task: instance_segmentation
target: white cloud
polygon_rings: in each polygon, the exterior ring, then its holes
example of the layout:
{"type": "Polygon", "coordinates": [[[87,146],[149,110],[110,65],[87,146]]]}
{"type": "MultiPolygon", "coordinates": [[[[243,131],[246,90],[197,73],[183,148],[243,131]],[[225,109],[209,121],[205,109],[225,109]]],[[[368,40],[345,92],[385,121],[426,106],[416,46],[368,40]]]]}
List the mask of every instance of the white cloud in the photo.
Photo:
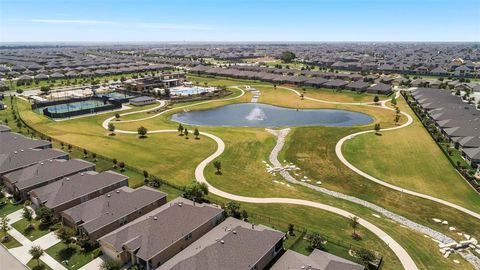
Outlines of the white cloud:
{"type": "Polygon", "coordinates": [[[91,25],[106,24],[110,24],[114,23],[110,21],[90,20],[74,20],[56,19],[35,19],[30,21],[40,23],[63,24],[87,24],[91,25]]]}

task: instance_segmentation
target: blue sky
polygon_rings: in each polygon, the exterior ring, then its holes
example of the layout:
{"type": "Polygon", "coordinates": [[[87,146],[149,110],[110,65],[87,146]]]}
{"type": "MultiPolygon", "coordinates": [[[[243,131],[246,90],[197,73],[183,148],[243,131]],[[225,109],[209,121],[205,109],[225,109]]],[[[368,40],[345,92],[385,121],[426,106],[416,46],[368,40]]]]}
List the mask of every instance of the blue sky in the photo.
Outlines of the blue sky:
{"type": "Polygon", "coordinates": [[[61,0],[0,0],[0,42],[21,41],[183,41],[480,41],[480,0],[280,0],[61,0]]]}

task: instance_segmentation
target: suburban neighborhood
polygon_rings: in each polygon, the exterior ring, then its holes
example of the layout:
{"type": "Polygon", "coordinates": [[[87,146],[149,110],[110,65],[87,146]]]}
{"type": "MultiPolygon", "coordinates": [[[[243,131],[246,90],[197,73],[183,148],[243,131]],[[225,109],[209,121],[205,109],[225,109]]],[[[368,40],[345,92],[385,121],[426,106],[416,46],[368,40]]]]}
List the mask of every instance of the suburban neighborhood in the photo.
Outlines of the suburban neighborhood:
{"type": "Polygon", "coordinates": [[[476,0],[316,0],[244,0],[240,1],[58,0],[0,0],[0,270],[421,270],[480,270],[480,23],[480,2],[476,0]]]}

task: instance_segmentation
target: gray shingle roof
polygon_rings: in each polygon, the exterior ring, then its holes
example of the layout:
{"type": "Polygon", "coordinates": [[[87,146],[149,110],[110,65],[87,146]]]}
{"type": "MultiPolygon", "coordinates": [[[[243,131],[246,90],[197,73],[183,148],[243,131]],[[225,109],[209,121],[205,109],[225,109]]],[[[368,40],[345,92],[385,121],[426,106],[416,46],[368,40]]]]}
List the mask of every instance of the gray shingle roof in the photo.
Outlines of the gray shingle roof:
{"type": "Polygon", "coordinates": [[[13,152],[8,154],[0,154],[0,174],[6,173],[26,167],[34,164],[40,162],[58,158],[68,158],[68,154],[62,151],[54,149],[28,149],[24,150],[21,150],[17,152],[13,152]]]}
{"type": "Polygon", "coordinates": [[[16,151],[23,150],[31,148],[36,148],[47,147],[51,146],[51,142],[46,141],[42,140],[37,140],[28,138],[20,134],[11,132],[2,132],[0,135],[0,154],[5,154],[10,153],[16,151]]]}
{"type": "Polygon", "coordinates": [[[128,183],[128,177],[125,176],[112,171],[107,171],[99,173],[92,171],[74,174],[44,186],[35,189],[31,191],[44,205],[50,208],[54,208],[58,206],[76,199],[93,193],[96,191],[101,191],[105,188],[114,186],[117,187],[126,186],[128,183]]]}
{"type": "Polygon", "coordinates": [[[80,159],[64,160],[58,159],[60,160],[50,160],[46,162],[37,163],[19,170],[3,175],[8,181],[16,186],[20,191],[24,189],[41,186],[43,183],[47,183],[60,178],[82,171],[95,168],[94,164],[80,159]]]}
{"type": "Polygon", "coordinates": [[[127,246],[132,250],[137,250],[137,256],[147,261],[174,243],[180,240],[197,228],[222,214],[223,210],[209,205],[201,204],[195,204],[191,201],[181,198],[177,198],[169,203],[124,226],[102,237],[99,241],[107,243],[119,252],[121,251],[123,246],[127,246]]]}
{"type": "Polygon", "coordinates": [[[281,232],[259,225],[252,229],[252,225],[246,222],[232,218],[227,218],[226,220],[172,258],[157,269],[158,270],[223,270],[250,269],[276,245],[283,238],[285,234],[281,232]]]}
{"type": "Polygon", "coordinates": [[[90,234],[107,225],[122,218],[135,211],[166,197],[166,194],[151,189],[146,187],[142,187],[135,189],[135,190],[124,186],[116,191],[101,196],[61,212],[68,216],[77,224],[79,224],[90,234]]]}

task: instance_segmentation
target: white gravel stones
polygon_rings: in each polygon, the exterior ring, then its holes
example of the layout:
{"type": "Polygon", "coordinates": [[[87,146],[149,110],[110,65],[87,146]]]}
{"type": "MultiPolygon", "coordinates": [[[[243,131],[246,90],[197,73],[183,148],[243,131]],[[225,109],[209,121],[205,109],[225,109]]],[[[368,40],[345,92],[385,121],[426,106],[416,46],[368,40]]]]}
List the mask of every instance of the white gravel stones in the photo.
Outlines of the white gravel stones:
{"type": "MultiPolygon", "coordinates": [[[[361,205],[383,215],[391,220],[420,233],[427,235],[438,242],[456,245],[456,241],[444,234],[410,220],[400,215],[394,213],[386,209],[374,204],[356,197],[348,195],[321,187],[309,183],[308,184],[304,178],[299,181],[292,177],[288,171],[283,170],[278,172],[286,181],[291,183],[301,185],[325,194],[361,205]]],[[[287,129],[277,130],[265,129],[270,133],[277,137],[277,142],[269,156],[269,160],[272,165],[278,167],[282,166],[278,159],[278,155],[285,143],[285,139],[290,130],[288,127],[287,129]]],[[[463,257],[477,269],[480,269],[480,259],[469,252],[464,253],[460,253],[463,257]]],[[[449,225],[447,220],[440,222],[445,225],[449,225]]],[[[446,258],[452,252],[448,251],[444,256],[446,258]]],[[[438,223],[437,220],[442,221],[435,218],[434,221],[438,223]]]]}

